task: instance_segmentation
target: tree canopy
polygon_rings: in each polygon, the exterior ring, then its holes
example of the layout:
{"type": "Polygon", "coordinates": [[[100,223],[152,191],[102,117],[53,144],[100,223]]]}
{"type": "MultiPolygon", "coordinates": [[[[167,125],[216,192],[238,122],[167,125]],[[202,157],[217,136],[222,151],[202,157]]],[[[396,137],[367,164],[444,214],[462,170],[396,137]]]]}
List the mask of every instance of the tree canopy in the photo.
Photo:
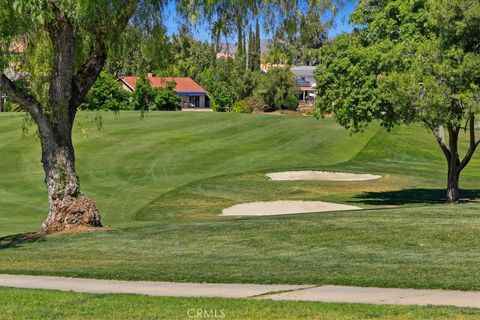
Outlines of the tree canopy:
{"type": "Polygon", "coordinates": [[[362,0],[351,17],[351,22],[358,26],[354,33],[340,36],[322,50],[322,62],[317,69],[316,75],[319,99],[317,106],[320,115],[333,113],[338,122],[353,132],[364,130],[374,119],[387,129],[400,124],[422,123],[433,133],[446,157],[449,167],[448,199],[452,202],[458,201],[458,178],[461,170],[467,165],[480,142],[475,133],[475,119],[480,107],[480,23],[480,2],[473,0],[466,1],[458,0],[362,0]],[[462,127],[469,130],[470,146],[462,159],[458,152],[458,137],[462,127]],[[445,130],[448,134],[448,143],[445,137],[445,130]]]}

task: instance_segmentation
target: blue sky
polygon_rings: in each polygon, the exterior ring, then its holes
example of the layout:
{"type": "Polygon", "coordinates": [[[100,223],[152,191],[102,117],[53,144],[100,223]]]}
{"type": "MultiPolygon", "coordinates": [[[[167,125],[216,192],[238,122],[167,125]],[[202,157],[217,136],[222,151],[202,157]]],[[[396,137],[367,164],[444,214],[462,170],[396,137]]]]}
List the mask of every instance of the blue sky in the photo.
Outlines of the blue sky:
{"type": "MultiPolygon", "coordinates": [[[[332,38],[339,34],[343,32],[349,32],[352,30],[352,26],[348,23],[348,19],[349,15],[353,12],[355,5],[359,0],[349,1],[349,3],[340,10],[335,19],[335,24],[333,28],[329,31],[329,37],[332,38]]],[[[170,35],[177,32],[180,21],[176,13],[175,6],[175,1],[169,1],[169,4],[166,9],[164,13],[164,23],[167,29],[168,34],[170,35]]],[[[204,41],[210,41],[211,39],[210,35],[206,26],[204,26],[192,31],[193,36],[198,39],[204,41]]],[[[262,29],[262,38],[265,39],[271,38],[271,35],[265,34],[262,29]]],[[[237,37],[233,37],[228,41],[233,41],[237,37]]]]}

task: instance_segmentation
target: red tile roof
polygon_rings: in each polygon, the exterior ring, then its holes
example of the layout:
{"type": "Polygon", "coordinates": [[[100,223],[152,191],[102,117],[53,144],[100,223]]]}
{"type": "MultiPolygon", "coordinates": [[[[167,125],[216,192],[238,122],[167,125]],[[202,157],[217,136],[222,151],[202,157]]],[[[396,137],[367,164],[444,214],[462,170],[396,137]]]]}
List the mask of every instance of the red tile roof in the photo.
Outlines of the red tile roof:
{"type": "MultiPolygon", "coordinates": [[[[167,85],[167,83],[172,81],[176,83],[176,86],[174,87],[174,91],[179,94],[195,93],[198,94],[205,94],[208,92],[199,85],[192,79],[188,77],[147,77],[150,83],[153,88],[165,88],[167,85]]],[[[134,76],[126,76],[119,79],[134,91],[139,77],[134,76]]]]}

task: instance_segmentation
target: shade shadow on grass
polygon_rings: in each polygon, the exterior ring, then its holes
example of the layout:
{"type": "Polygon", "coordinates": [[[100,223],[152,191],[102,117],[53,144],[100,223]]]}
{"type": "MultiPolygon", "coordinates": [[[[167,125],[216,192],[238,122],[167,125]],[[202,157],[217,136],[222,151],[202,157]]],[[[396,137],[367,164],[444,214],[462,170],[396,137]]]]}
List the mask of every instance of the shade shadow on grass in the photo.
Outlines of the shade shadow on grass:
{"type": "Polygon", "coordinates": [[[45,236],[45,234],[36,232],[32,232],[30,233],[26,233],[11,235],[5,237],[1,237],[0,240],[0,250],[10,248],[16,247],[22,244],[35,242],[43,240],[45,236]]]}
{"type": "MultiPolygon", "coordinates": [[[[415,188],[413,189],[405,189],[392,191],[374,192],[366,192],[354,197],[359,201],[350,201],[356,203],[362,203],[372,205],[393,205],[416,204],[438,204],[446,202],[446,189],[429,189],[415,188]]],[[[471,201],[480,198],[480,189],[466,189],[459,191],[461,202],[471,201]]]]}

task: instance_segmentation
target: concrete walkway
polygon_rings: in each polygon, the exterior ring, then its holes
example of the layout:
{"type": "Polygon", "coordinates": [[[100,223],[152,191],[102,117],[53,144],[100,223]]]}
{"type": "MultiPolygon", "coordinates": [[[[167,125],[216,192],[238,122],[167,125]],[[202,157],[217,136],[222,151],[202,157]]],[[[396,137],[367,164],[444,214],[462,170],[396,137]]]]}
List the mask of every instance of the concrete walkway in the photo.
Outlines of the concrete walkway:
{"type": "Polygon", "coordinates": [[[72,278],[43,276],[5,275],[0,274],[0,286],[20,288],[43,289],[92,293],[117,293],[139,294],[155,296],[190,297],[254,298],[258,299],[311,301],[349,303],[412,305],[437,305],[480,308],[480,292],[476,291],[419,290],[411,289],[370,288],[341,286],[285,285],[231,284],[191,283],[184,283],[141,281],[127,281],[72,278]]]}

